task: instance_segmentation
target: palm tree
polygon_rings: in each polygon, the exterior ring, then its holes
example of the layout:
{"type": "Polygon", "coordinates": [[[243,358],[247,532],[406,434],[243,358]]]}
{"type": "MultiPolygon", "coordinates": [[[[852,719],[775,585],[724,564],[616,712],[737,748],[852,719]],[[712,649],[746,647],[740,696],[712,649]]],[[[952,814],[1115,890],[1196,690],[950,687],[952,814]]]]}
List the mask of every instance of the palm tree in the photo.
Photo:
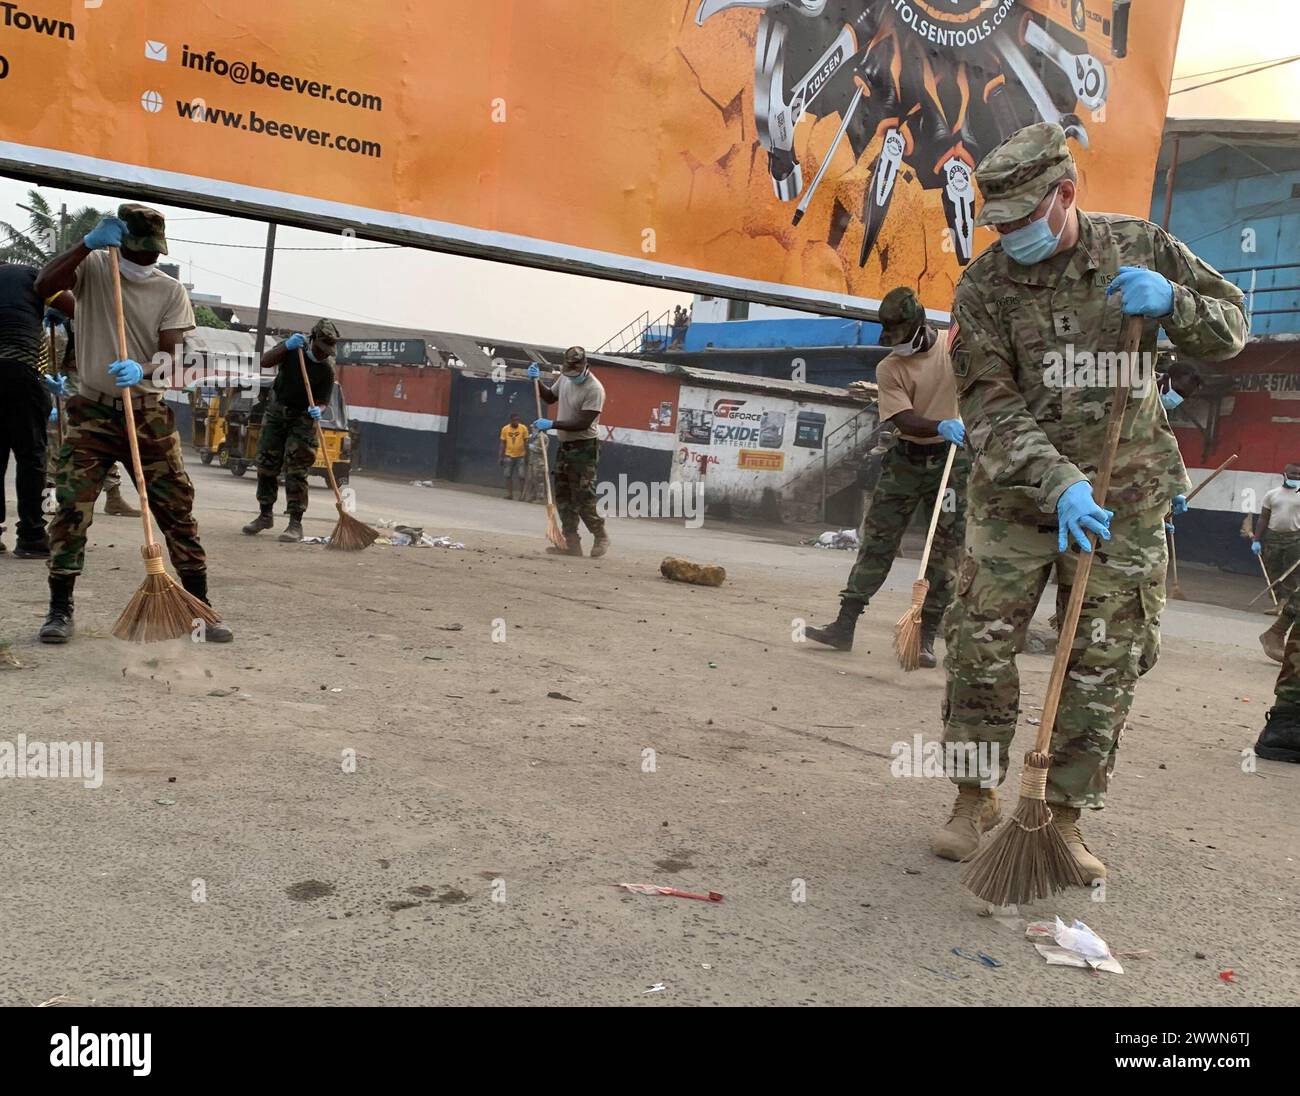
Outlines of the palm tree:
{"type": "Polygon", "coordinates": [[[27,229],[23,231],[6,222],[0,222],[0,232],[5,237],[0,244],[0,262],[18,263],[41,267],[56,255],[83,237],[104,217],[113,215],[87,205],[69,215],[65,207],[56,213],[38,190],[28,190],[28,205],[19,207],[27,209],[31,216],[27,229]]]}

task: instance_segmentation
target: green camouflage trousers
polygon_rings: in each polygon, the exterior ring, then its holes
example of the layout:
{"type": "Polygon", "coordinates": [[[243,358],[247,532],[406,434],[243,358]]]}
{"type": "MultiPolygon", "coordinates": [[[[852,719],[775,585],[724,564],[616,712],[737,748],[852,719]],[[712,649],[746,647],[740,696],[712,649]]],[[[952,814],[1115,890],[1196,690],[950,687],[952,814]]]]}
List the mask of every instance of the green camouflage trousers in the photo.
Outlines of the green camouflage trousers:
{"type": "MultiPolygon", "coordinates": [[[[1278,532],[1267,529],[1262,540],[1261,558],[1271,581],[1279,580],[1300,558],[1300,532],[1278,532]]],[[[1300,587],[1300,567],[1274,589],[1280,607],[1279,618],[1285,620],[1295,620],[1295,601],[1292,596],[1300,587]]]]}
{"type": "MultiPolygon", "coordinates": [[[[860,550],[840,599],[868,604],[885,580],[898,553],[902,538],[919,506],[928,524],[948,454],[949,445],[919,446],[899,439],[883,458],[881,471],[861,533],[860,550]]],[[[963,448],[956,455],[925,576],[930,585],[921,615],[924,634],[935,635],[952,596],[953,581],[965,532],[965,492],[970,460],[963,448]]]]}
{"type": "Polygon", "coordinates": [[[594,536],[604,535],[604,521],[597,512],[596,501],[597,470],[600,444],[597,439],[560,442],[554,474],[555,500],[565,536],[574,536],[578,534],[580,518],[594,536]]]}
{"type": "MultiPolygon", "coordinates": [[[[49,566],[52,574],[75,575],[82,571],[88,531],[92,523],[94,506],[114,463],[121,461],[131,466],[123,412],[77,395],[66,401],[66,431],[55,472],[55,495],[57,511],[50,527],[51,557],[49,566]]],[[[205,573],[206,561],[193,514],[194,487],[184,468],[180,440],[171,410],[162,402],[135,412],[135,424],[151,514],[167,545],[172,563],[178,573],[205,573]]]]}
{"type": "Polygon", "coordinates": [[[314,422],[306,412],[294,412],[271,400],[266,410],[260,432],[256,462],[258,470],[257,501],[263,509],[273,509],[278,495],[278,476],[282,470],[285,475],[287,508],[291,515],[301,517],[307,509],[308,495],[307,475],[316,462],[317,442],[314,422]]]}
{"type": "MultiPolygon", "coordinates": [[[[1103,543],[1092,568],[1051,741],[1052,761],[1046,790],[1048,802],[1077,807],[1101,808],[1138,677],[1153,668],[1159,653],[1159,617],[1164,605],[1167,555],[1162,506],[1138,512],[1117,513],[1111,523],[1112,539],[1103,543]]],[[[1071,585],[1078,556],[1057,554],[1057,526],[989,519],[973,502],[965,554],[958,572],[956,595],[946,622],[946,693],[942,711],[945,743],[997,743],[1000,782],[1005,777],[1019,712],[1020,683],[1015,659],[1054,563],[1063,594],[1071,585]]],[[[978,775],[955,779],[955,783],[978,784],[978,775]]]]}
{"type": "MultiPolygon", "coordinates": [[[[1300,624],[1292,623],[1285,648],[1282,667],[1276,683],[1276,704],[1281,707],[1292,707],[1300,710],[1300,624]]],[[[1284,606],[1284,612],[1289,620],[1295,622],[1300,614],[1300,590],[1295,590],[1284,606]]]]}

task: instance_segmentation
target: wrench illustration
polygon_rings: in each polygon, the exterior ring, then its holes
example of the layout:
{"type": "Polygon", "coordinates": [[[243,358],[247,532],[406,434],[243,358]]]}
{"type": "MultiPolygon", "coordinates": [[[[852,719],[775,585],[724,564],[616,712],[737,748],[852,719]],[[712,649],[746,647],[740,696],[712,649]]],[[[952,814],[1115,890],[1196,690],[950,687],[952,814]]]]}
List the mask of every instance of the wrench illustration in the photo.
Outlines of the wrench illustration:
{"type": "Polygon", "coordinates": [[[1090,110],[1097,110],[1105,103],[1108,89],[1108,74],[1103,64],[1090,54],[1071,54],[1039,24],[1030,21],[1025,28],[1024,37],[1026,44],[1037,50],[1059,67],[1072,82],[1077,97],[1084,107],[1090,110]]]}

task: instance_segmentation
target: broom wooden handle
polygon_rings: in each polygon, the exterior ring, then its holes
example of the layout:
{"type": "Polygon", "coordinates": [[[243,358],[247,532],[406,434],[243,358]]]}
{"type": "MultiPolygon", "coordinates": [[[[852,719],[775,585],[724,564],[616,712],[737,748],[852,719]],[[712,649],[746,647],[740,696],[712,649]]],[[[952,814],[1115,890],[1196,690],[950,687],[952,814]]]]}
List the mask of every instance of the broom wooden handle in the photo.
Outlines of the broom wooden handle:
{"type": "MultiPolygon", "coordinates": [[[[546,489],[546,495],[548,507],[553,505],[552,485],[549,476],[548,443],[545,432],[541,432],[543,435],[540,449],[542,457],[544,482],[546,489]]],[[[534,380],[535,396],[538,419],[542,418],[542,411],[540,391],[540,380],[534,380]]]]}
{"type": "MultiPolygon", "coordinates": [[[[63,396],[55,395],[54,400],[57,415],[56,422],[56,435],[59,446],[63,444],[65,436],[65,422],[63,396]]],[[[55,363],[57,345],[55,332],[57,326],[53,322],[48,326],[49,342],[50,367],[54,376],[58,376],[58,369],[55,363]]]]}
{"type": "Polygon", "coordinates": [[[919,570],[918,581],[925,579],[928,563],[946,493],[947,486],[957,450],[957,445],[949,444],[947,456],[930,522],[919,570]]]}
{"type": "MultiPolygon", "coordinates": [[[[1044,702],[1042,717],[1035,743],[1034,752],[1042,754],[1048,751],[1084,599],[1088,580],[1096,552],[1097,540],[1090,537],[1094,551],[1080,554],[1065,616],[1060,629],[1057,648],[1044,702]]],[[[1112,397],[1101,464],[1093,490],[1093,496],[1098,506],[1104,509],[1131,390],[1127,383],[1116,384],[1112,397]]],[[[1123,346],[1124,360],[1131,363],[1140,346],[1144,322],[1141,316],[1128,317],[1124,330],[1123,346]]]]}
{"type": "Polygon", "coordinates": [[[1256,557],[1258,560],[1267,584],[1266,590],[1270,595],[1275,606],[1279,604],[1276,594],[1273,589],[1273,584],[1268,573],[1267,568],[1262,558],[1262,555],[1256,557]]]}
{"type": "MultiPolygon", "coordinates": [[[[1248,605],[1252,605],[1267,593],[1273,594],[1274,603],[1277,604],[1276,595],[1272,592],[1300,567],[1300,560],[1296,560],[1277,580],[1272,581],[1266,589],[1266,590],[1255,596],[1248,605]]],[[[1265,571],[1266,579],[1268,573],[1265,571]]]]}
{"type": "MultiPolygon", "coordinates": [[[[129,448],[131,456],[137,492],[141,503],[141,513],[146,545],[146,555],[152,556],[157,553],[152,524],[146,484],[140,456],[130,388],[123,390],[122,395],[129,448]]],[[[113,245],[107,248],[111,270],[119,360],[126,360],[129,355],[126,336],[121,279],[119,267],[119,249],[113,245]]]]}
{"type": "Polygon", "coordinates": [[[1234,453],[1219,466],[1205,479],[1190,491],[1186,497],[1188,503],[1218,476],[1237,460],[1239,455],[1234,453]]]}
{"type": "MultiPolygon", "coordinates": [[[[341,493],[332,470],[332,465],[326,448],[324,435],[319,420],[313,419],[319,446],[330,486],[336,498],[336,504],[341,508],[343,504],[341,493]]],[[[298,348],[296,352],[309,406],[316,406],[310,383],[302,348],[298,348]]]]}

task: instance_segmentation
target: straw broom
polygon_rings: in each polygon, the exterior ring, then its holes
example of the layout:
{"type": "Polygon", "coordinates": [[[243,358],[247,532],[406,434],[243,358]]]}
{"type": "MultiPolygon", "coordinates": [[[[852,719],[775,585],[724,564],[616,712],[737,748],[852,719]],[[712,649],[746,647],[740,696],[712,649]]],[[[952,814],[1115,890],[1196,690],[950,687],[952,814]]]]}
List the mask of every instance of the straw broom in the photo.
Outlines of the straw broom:
{"type": "Polygon", "coordinates": [[[1276,609],[1280,605],[1272,582],[1261,554],[1257,557],[1262,571],[1266,580],[1267,586],[1266,590],[1270,595],[1276,609]]]}
{"type": "MultiPolygon", "coordinates": [[[[328,543],[330,549],[349,551],[358,551],[370,547],[379,537],[379,533],[346,511],[338,484],[334,475],[319,420],[313,420],[318,443],[330,486],[335,496],[339,519],[328,543]]],[[[316,406],[306,367],[303,351],[300,347],[297,351],[301,374],[309,406],[316,406]]]]}
{"type": "Polygon", "coordinates": [[[930,586],[925,576],[932,547],[945,498],[947,485],[957,450],[957,446],[949,444],[946,461],[932,513],[929,529],[920,563],[918,579],[913,584],[911,605],[896,623],[894,631],[894,649],[903,670],[910,672],[915,670],[920,666],[921,626],[923,608],[930,586]]]}
{"type": "MultiPolygon", "coordinates": [[[[136,487],[140,500],[145,543],[141,550],[147,576],[113,627],[114,637],[133,642],[151,642],[177,639],[191,635],[197,621],[215,625],[221,618],[204,602],[190,594],[166,573],[161,547],[154,539],[148,492],[139,451],[131,392],[126,388],[122,393],[126,430],[136,487]]],[[[111,268],[119,361],[128,358],[120,274],[118,265],[119,253],[115,246],[108,249],[111,268]]]]}
{"type": "MultiPolygon", "coordinates": [[[[1171,567],[1172,571],[1170,589],[1171,596],[1180,600],[1186,600],[1178,581],[1176,548],[1174,534],[1170,532],[1167,539],[1169,547],[1171,567]]],[[[1184,500],[1188,505],[1195,496],[1238,459],[1239,455],[1234,453],[1217,467],[1209,476],[1188,493],[1184,500]]],[[[1165,520],[1169,525],[1173,523],[1172,510],[1165,520]]]]}
{"type": "MultiPolygon", "coordinates": [[[[1300,566],[1300,560],[1297,560],[1277,579],[1271,582],[1266,588],[1266,590],[1257,595],[1249,602],[1247,607],[1252,605],[1267,593],[1271,595],[1276,606],[1278,604],[1278,600],[1274,591],[1279,586],[1297,570],[1300,566]]],[[[1265,577],[1268,577],[1266,569],[1265,570],[1265,577]]]]}
{"type": "MultiPolygon", "coordinates": [[[[1021,904],[1053,895],[1068,886],[1086,886],[1087,880],[1052,821],[1053,815],[1046,801],[1046,784],[1051,761],[1050,744],[1097,544],[1093,539],[1093,551],[1080,553],[1045,697],[1040,724],[1032,751],[1026,755],[1021,775],[1020,798],[1011,819],[972,858],[961,876],[963,885],[981,899],[995,905],[1021,904]]],[[[1101,464],[1092,492],[1098,506],[1104,508],[1130,394],[1129,384],[1118,384],[1112,396],[1101,464]]],[[[1132,362],[1142,340],[1143,318],[1129,317],[1124,330],[1124,359],[1132,362]]]]}
{"type": "MultiPolygon", "coordinates": [[[[566,548],[567,544],[558,519],[558,512],[554,501],[552,484],[549,472],[547,439],[543,437],[540,451],[542,456],[543,474],[546,490],[547,527],[546,534],[550,543],[557,548],[566,548]]],[[[543,418],[540,391],[540,381],[535,380],[535,396],[538,419],[543,418]]]]}

